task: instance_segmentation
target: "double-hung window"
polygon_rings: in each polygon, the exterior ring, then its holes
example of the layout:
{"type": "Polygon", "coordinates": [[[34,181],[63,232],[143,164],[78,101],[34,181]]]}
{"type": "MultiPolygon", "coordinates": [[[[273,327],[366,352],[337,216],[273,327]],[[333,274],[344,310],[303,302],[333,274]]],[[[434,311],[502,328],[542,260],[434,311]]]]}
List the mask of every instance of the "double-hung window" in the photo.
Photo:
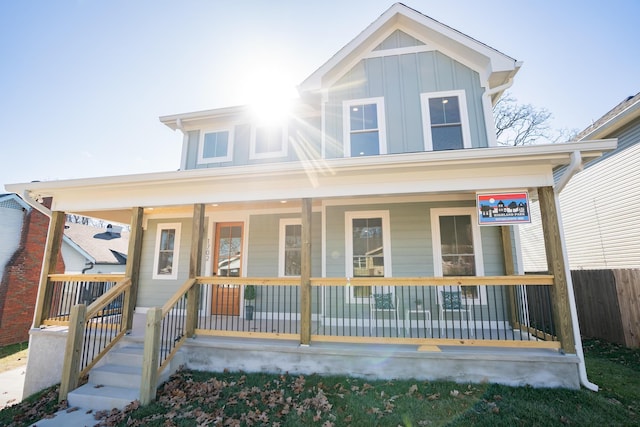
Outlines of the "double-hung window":
{"type": "Polygon", "coordinates": [[[280,277],[293,276],[301,276],[301,257],[302,239],[301,234],[302,228],[300,219],[280,219],[279,275],[280,277]]]}
{"type": "Polygon", "coordinates": [[[455,150],[456,149],[471,148],[471,144],[465,91],[448,91],[446,92],[422,93],[421,98],[425,144],[425,150],[430,151],[455,150]]]}
{"type": "Polygon", "coordinates": [[[157,225],[157,231],[154,260],[153,279],[160,279],[173,280],[177,279],[178,269],[181,223],[162,223],[157,225]]]}
{"type": "MultiPolygon", "coordinates": [[[[346,271],[348,277],[391,277],[389,222],[389,211],[363,211],[361,212],[346,212],[345,216],[346,240],[346,271]]],[[[356,286],[348,286],[348,297],[350,302],[362,302],[368,299],[372,293],[372,287],[356,286]]]]}
{"type": "Polygon", "coordinates": [[[229,129],[224,129],[222,130],[203,130],[200,136],[198,150],[198,163],[200,164],[232,161],[233,141],[233,132],[229,129]]]}
{"type": "Polygon", "coordinates": [[[252,127],[250,150],[250,159],[257,159],[281,157],[286,156],[288,151],[287,146],[287,130],[286,126],[280,125],[262,125],[252,127]]]}
{"type": "MultiPolygon", "coordinates": [[[[473,208],[432,208],[431,213],[431,218],[434,261],[434,273],[435,277],[458,276],[484,276],[484,271],[481,245],[480,230],[477,221],[477,211],[473,208]]],[[[485,303],[486,299],[480,297],[485,288],[478,286],[461,286],[462,295],[465,299],[485,303]]]]}
{"type": "Polygon", "coordinates": [[[344,149],[345,157],[354,157],[387,154],[386,135],[384,117],[384,98],[372,98],[365,99],[344,101],[343,106],[344,128],[344,149]]]}

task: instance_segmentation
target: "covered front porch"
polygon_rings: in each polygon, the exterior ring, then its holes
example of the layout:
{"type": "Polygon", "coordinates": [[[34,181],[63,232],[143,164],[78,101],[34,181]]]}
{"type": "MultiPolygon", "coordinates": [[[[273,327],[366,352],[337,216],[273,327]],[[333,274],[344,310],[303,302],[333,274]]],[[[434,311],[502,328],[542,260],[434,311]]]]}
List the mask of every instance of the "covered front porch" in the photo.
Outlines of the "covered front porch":
{"type": "MultiPolygon", "coordinates": [[[[572,293],[566,267],[551,167],[570,162],[572,148],[554,147],[511,149],[476,149],[472,153],[433,153],[389,156],[378,159],[335,159],[325,161],[326,169],[295,164],[277,170],[268,165],[89,180],[80,182],[26,184],[25,193],[51,195],[54,201],[34,321],[32,340],[61,340],[64,336],[65,354],[54,355],[62,366],[52,374],[51,385],[62,378],[61,399],[66,397],[110,350],[137,339],[144,349],[139,396],[143,404],[154,400],[158,377],[179,353],[189,368],[294,371],[389,377],[411,375],[417,378],[576,387],[586,382],[572,293]],[[66,212],[130,223],[130,243],[124,276],[55,275],[52,268],[60,247],[66,212]],[[523,190],[539,201],[549,275],[518,275],[518,241],[511,226],[478,227],[476,193],[490,190],[497,192],[523,190]],[[450,235],[465,241],[460,243],[445,241],[450,235]],[[101,289],[101,296],[85,291],[101,289]],[[286,246],[290,238],[298,245],[286,246]]],[[[604,147],[583,144],[578,147],[596,158],[604,147]]],[[[43,374],[40,366],[26,376],[43,374]]]]}

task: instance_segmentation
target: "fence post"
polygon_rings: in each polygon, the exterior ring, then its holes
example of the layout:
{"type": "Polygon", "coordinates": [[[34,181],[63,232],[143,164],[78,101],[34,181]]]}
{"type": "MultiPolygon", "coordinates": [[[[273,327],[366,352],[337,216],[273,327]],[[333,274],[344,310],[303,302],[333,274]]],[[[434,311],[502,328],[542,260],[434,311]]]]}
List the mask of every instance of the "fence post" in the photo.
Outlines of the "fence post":
{"type": "Polygon", "coordinates": [[[562,239],[557,209],[555,192],[553,187],[547,186],[538,188],[538,192],[548,269],[554,277],[554,285],[552,289],[552,310],[555,323],[562,348],[567,353],[573,354],[576,353],[573,327],[570,308],[569,293],[564,254],[562,247],[562,239]]]}
{"type": "Polygon", "coordinates": [[[63,237],[64,227],[66,216],[64,212],[58,211],[53,211],[50,220],[43,261],[34,316],[33,328],[38,328],[49,315],[50,307],[52,298],[53,288],[49,279],[49,274],[55,273],[58,258],[63,237]]]}
{"type": "Polygon", "coordinates": [[[301,345],[309,345],[311,337],[311,319],[312,315],[311,286],[311,266],[312,262],[311,251],[311,232],[312,210],[312,199],[305,197],[302,201],[301,224],[301,238],[302,242],[301,253],[301,287],[300,291],[301,307],[301,326],[300,337],[301,345]]]}
{"type": "Polygon", "coordinates": [[[65,352],[59,396],[59,403],[67,399],[68,393],[78,387],[83,338],[85,329],[86,319],[86,305],[82,304],[78,304],[71,307],[68,335],[66,343],[65,352]]]}
{"type": "Polygon", "coordinates": [[[147,313],[143,355],[143,362],[142,375],[140,389],[140,401],[142,405],[146,405],[155,400],[158,380],[159,357],[162,313],[162,309],[157,307],[149,309],[147,313]]]}

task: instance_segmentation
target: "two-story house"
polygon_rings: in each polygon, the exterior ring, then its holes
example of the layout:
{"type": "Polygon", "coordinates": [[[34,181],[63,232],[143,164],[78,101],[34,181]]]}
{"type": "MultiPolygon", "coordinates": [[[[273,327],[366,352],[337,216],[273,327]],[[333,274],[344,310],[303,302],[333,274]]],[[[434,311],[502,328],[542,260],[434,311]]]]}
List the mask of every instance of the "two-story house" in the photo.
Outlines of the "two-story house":
{"type": "Polygon", "coordinates": [[[517,75],[521,62],[399,3],[389,9],[299,85],[300,96],[286,120],[277,124],[258,121],[249,107],[233,107],[160,117],[161,123],[182,133],[183,147],[180,171],[8,185],[26,198],[53,196],[51,229],[33,326],[55,325],[32,331],[27,383],[62,380],[62,396],[75,387],[78,376],[90,371],[102,355],[84,352],[81,341],[103,338],[94,325],[109,322],[115,338],[104,350],[145,339],[140,396],[143,404],[153,398],[157,376],[178,352],[187,368],[339,374],[388,378],[445,379],[577,388],[582,384],[593,387],[587,380],[557,214],[553,170],[578,154],[586,161],[616,147],[612,140],[507,148],[496,145],[492,106],[517,75]],[[89,307],[75,305],[69,310],[59,310],[63,290],[82,278],[49,274],[65,211],[132,225],[126,273],[108,293],[89,307]],[[516,193],[521,204],[539,198],[545,230],[545,247],[551,255],[548,275],[523,276],[518,240],[507,221],[479,226],[479,194],[492,194],[506,201],[516,193]],[[47,355],[49,375],[39,368],[38,347],[68,337],[54,332],[70,326],[67,357],[47,355]]]}

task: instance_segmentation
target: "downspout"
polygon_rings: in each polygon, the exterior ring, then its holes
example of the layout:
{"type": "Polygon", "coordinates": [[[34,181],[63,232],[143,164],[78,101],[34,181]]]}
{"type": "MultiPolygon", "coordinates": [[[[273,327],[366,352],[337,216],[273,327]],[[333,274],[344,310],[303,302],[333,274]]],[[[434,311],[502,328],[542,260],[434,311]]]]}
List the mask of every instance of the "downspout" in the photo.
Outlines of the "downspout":
{"type": "MultiPolygon", "coordinates": [[[[596,392],[599,390],[599,386],[589,381],[587,376],[578,318],[573,285],[569,264],[565,261],[565,274],[567,281],[567,286],[571,319],[574,327],[574,339],[576,351],[579,361],[578,370],[581,385],[590,390],[596,392]]],[[[571,155],[571,160],[569,165],[554,188],[554,199],[556,206],[557,215],[560,229],[564,229],[561,216],[559,194],[569,181],[573,175],[582,169],[582,161],[580,151],[574,151],[571,155]]],[[[566,245],[564,238],[561,238],[563,259],[568,260],[566,245]]]]}
{"type": "Polygon", "coordinates": [[[93,262],[89,261],[85,263],[85,266],[89,265],[88,266],[88,267],[83,268],[81,272],[81,274],[85,274],[85,272],[94,268],[95,264],[93,262]]]}
{"type": "Polygon", "coordinates": [[[583,168],[581,155],[580,151],[575,151],[571,152],[570,158],[570,162],[567,168],[558,181],[555,185],[554,188],[556,194],[559,194],[564,188],[573,176],[583,168]]]}

